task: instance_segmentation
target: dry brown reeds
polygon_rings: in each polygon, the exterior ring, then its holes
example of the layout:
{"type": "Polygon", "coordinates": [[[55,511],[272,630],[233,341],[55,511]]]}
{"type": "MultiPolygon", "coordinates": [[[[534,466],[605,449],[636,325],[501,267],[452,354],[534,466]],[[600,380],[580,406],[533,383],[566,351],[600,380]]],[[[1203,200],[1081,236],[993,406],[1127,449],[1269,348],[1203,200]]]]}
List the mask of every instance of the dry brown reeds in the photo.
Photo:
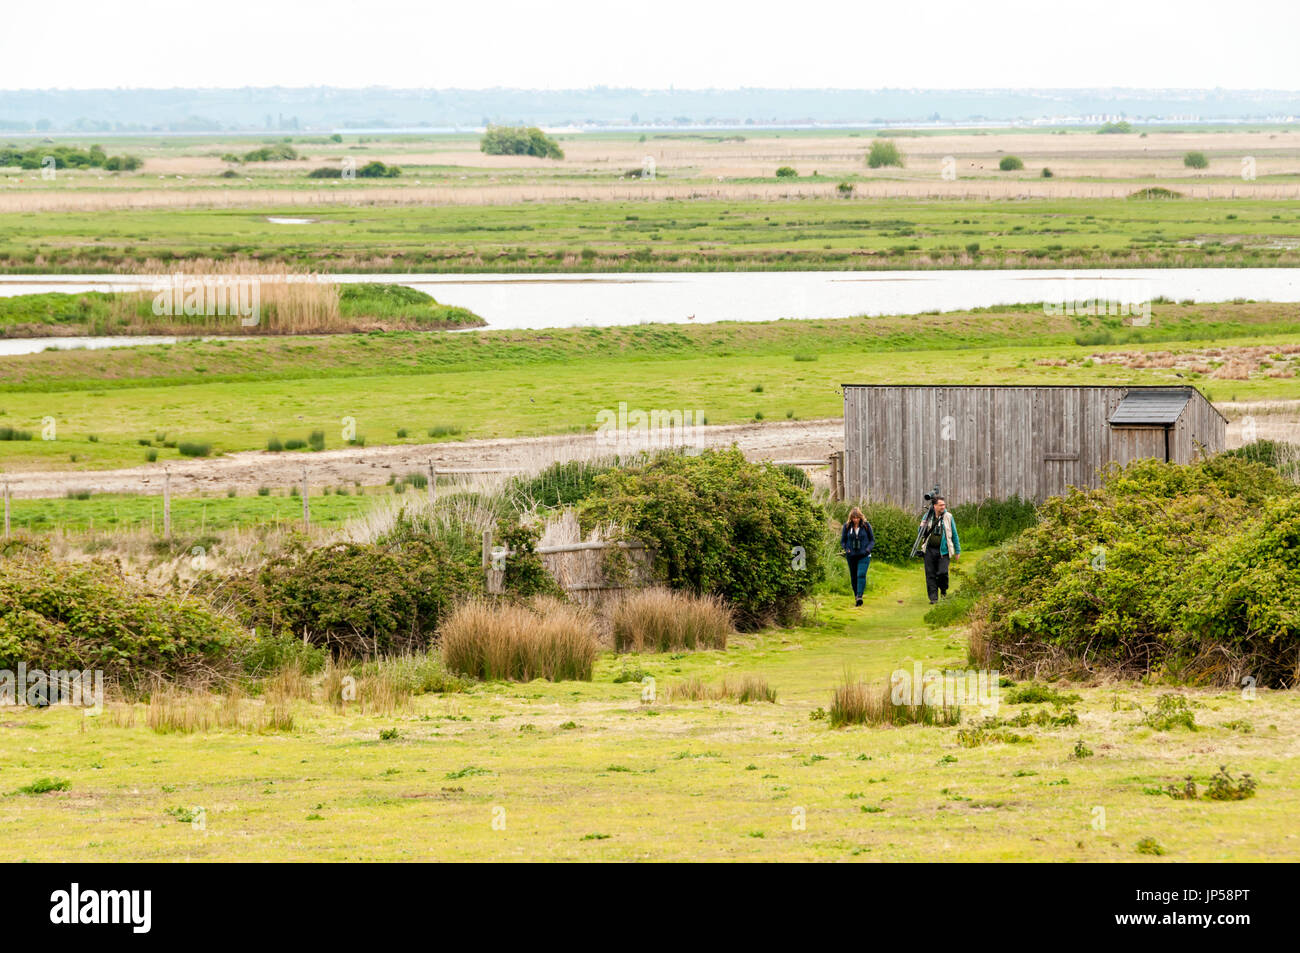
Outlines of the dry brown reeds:
{"type": "Polygon", "coordinates": [[[853,724],[890,725],[916,724],[949,726],[957,724],[960,719],[960,709],[946,702],[936,705],[910,698],[895,700],[892,684],[888,681],[876,684],[865,683],[846,673],[841,684],[835,688],[828,719],[833,728],[853,724]]]}
{"type": "Polygon", "coordinates": [[[670,701],[705,701],[709,700],[724,701],[733,701],[740,704],[755,702],[775,703],[777,699],[776,693],[762,676],[751,674],[728,676],[717,686],[707,686],[700,677],[686,678],[669,685],[666,694],[670,701]]]}
{"type": "Polygon", "coordinates": [[[728,637],[734,629],[732,611],[721,599],[711,594],[701,596],[660,588],[639,590],[621,602],[614,611],[612,621],[616,651],[657,652],[692,650],[725,649],[728,637]]]}
{"type": "Polygon", "coordinates": [[[568,680],[590,680],[598,648],[598,635],[594,618],[589,612],[554,598],[543,598],[527,604],[472,601],[459,605],[441,627],[441,653],[447,670],[478,678],[522,681],[543,678],[553,681],[568,680]]]}

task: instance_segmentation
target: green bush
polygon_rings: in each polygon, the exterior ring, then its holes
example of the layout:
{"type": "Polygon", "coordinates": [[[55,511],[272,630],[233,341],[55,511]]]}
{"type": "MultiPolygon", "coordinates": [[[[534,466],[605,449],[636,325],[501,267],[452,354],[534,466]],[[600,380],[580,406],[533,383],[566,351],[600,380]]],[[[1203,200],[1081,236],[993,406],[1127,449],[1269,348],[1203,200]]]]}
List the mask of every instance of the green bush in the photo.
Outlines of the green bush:
{"type": "Polygon", "coordinates": [[[512,511],[524,511],[534,507],[557,508],[575,505],[588,497],[595,487],[596,477],[611,470],[611,466],[576,460],[551,464],[535,476],[529,477],[520,476],[512,478],[502,494],[503,500],[507,501],[512,511]]]}
{"type": "Polygon", "coordinates": [[[962,587],[975,587],[980,641],[975,655],[1000,656],[1009,672],[1108,668],[1135,675],[1156,671],[1171,677],[1230,684],[1247,673],[1263,684],[1290,685],[1295,676],[1295,659],[1300,646],[1300,591],[1292,584],[1300,569],[1300,491],[1264,465],[1224,454],[1193,465],[1172,465],[1149,459],[1109,470],[1101,487],[1050,499],[1039,508],[1039,521],[982,562],[962,587]]]}
{"type": "MultiPolygon", "coordinates": [[[[871,524],[875,541],[872,559],[895,563],[903,563],[907,560],[919,527],[919,515],[886,503],[863,503],[858,505],[866,521],[871,524]]],[[[839,552],[839,534],[853,504],[846,502],[838,502],[831,505],[833,547],[835,552],[839,552]]]]}
{"type": "Polygon", "coordinates": [[[286,633],[259,638],[253,640],[243,660],[245,671],[254,676],[268,675],[290,666],[297,666],[305,675],[313,675],[323,670],[330,654],[323,648],[306,642],[299,637],[286,633]]]}
{"type": "Polygon", "coordinates": [[[775,174],[777,178],[797,178],[798,174],[797,170],[790,166],[782,166],[777,169],[775,174]]]}
{"type": "Polygon", "coordinates": [[[1195,151],[1189,151],[1184,155],[1183,160],[1185,167],[1199,170],[1207,168],[1209,164],[1208,160],[1203,152],[1195,151]]]}
{"type": "Polygon", "coordinates": [[[626,534],[652,547],[655,566],[671,588],[721,595],[736,611],[738,627],[753,629],[774,620],[785,624],[799,617],[803,599],[822,576],[822,542],[825,530],[825,511],[774,467],[746,461],[739,450],[706,450],[698,455],[663,452],[641,465],[616,469],[596,477],[596,493],[581,507],[582,522],[609,521],[621,527],[626,534]]]}
{"type": "Polygon", "coordinates": [[[188,675],[215,669],[221,671],[235,665],[247,646],[248,636],[233,621],[210,610],[195,599],[151,593],[124,575],[117,565],[99,561],[70,563],[37,552],[0,559],[0,669],[16,669],[19,662],[42,670],[99,669],[108,677],[132,681],[156,675],[188,675]]]}
{"type": "Polygon", "coordinates": [[[951,510],[964,548],[977,548],[999,545],[1035,523],[1037,518],[1037,509],[1034,502],[1015,497],[1004,500],[987,500],[981,503],[966,503],[955,505],[951,510]]]}
{"type": "Polygon", "coordinates": [[[525,155],[545,158],[562,159],[565,155],[556,141],[545,134],[538,127],[513,127],[489,125],[480,141],[480,148],[483,153],[491,155],[525,155]]]}
{"type": "Polygon", "coordinates": [[[1002,157],[999,162],[999,169],[1002,171],[1011,171],[1022,170],[1024,166],[1023,162],[1019,157],[1007,155],[1002,157]]]}
{"type": "Polygon", "coordinates": [[[870,168],[879,168],[892,166],[902,168],[905,163],[896,143],[887,139],[875,139],[870,146],[866,161],[870,168]]]}
{"type": "Polygon", "coordinates": [[[212,584],[213,597],[229,601],[240,619],[272,637],[296,638],[328,649],[336,656],[366,657],[428,646],[441,618],[458,598],[482,589],[478,570],[452,558],[443,543],[426,538],[405,537],[374,544],[338,543],[310,549],[295,544],[257,570],[235,575],[225,582],[212,584]]]}
{"type": "Polygon", "coordinates": [[[1269,440],[1257,440],[1226,452],[1224,456],[1264,464],[1292,482],[1300,481],[1300,444],[1269,440]]]}

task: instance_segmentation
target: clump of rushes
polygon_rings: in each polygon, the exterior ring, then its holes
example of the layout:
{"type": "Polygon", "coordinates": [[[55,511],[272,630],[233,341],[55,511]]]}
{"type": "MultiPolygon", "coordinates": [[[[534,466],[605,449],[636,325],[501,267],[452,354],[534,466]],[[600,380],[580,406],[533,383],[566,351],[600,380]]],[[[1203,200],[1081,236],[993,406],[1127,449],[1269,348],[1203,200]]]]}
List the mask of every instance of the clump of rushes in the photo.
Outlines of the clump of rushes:
{"type": "Polygon", "coordinates": [[[477,600],[464,603],[455,609],[441,628],[441,647],[443,662],[449,671],[487,680],[502,679],[524,682],[543,677],[551,681],[572,680],[590,681],[598,647],[598,635],[594,619],[588,611],[551,597],[539,597],[526,604],[499,604],[477,600]]]}
{"type": "Polygon", "coordinates": [[[636,591],[618,605],[613,614],[614,649],[621,652],[664,652],[686,650],[726,649],[727,637],[733,630],[732,612],[720,598],[712,595],[698,596],[685,592],[657,588],[636,591]]]}
{"type": "Polygon", "coordinates": [[[852,724],[891,725],[917,724],[951,726],[960,721],[960,708],[946,703],[935,705],[922,702],[913,705],[909,700],[895,701],[891,682],[873,685],[862,682],[846,674],[841,685],[835,688],[828,719],[833,728],[852,724]]]}

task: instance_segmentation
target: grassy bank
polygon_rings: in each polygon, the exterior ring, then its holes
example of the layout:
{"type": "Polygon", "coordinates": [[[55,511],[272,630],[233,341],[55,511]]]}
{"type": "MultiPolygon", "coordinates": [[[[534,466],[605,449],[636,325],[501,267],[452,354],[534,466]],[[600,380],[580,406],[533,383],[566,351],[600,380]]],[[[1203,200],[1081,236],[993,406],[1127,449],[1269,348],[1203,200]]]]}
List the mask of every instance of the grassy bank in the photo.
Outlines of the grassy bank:
{"type": "MultiPolygon", "coordinates": [[[[0,819],[11,834],[0,851],[5,860],[73,860],[91,850],[103,860],[836,859],[912,861],[958,849],[965,860],[1152,860],[1137,843],[1153,839],[1167,860],[1293,860],[1300,856],[1300,839],[1277,826],[1300,787],[1296,741],[1300,709],[1295,693],[1261,691],[1250,703],[1237,693],[1187,692],[1198,729],[1154,730],[1142,718],[1166,687],[1127,685],[1078,689],[1077,726],[1016,729],[1023,742],[962,745],[957,732],[981,720],[970,710],[959,727],[831,728],[816,712],[826,708],[845,668],[873,681],[900,667],[962,663],[965,650],[958,630],[926,628],[920,571],[873,565],[866,607],[855,611],[843,596],[827,596],[808,625],[736,638],[726,651],[598,659],[593,682],[483,683],[464,693],[420,696],[394,715],[341,713],[320,702],[294,702],[292,730],[266,733],[222,727],[190,734],[153,732],[143,707],[114,706],[84,724],[72,710],[14,709],[0,741],[0,819]],[[776,692],[776,704],[668,699],[670,685],[696,678],[713,688],[726,677],[758,672],[776,692]],[[1163,789],[1192,775],[1203,785],[1221,764],[1259,779],[1257,795],[1245,801],[1174,800],[1163,789]],[[659,700],[643,706],[639,679],[616,681],[630,667],[655,677],[659,700]],[[66,789],[37,794],[17,793],[41,777],[66,782],[66,789]],[[1072,757],[1080,740],[1093,755],[1072,757]]],[[[1044,706],[1005,704],[1002,718],[1044,706]]]]}
{"type": "Polygon", "coordinates": [[[1300,341],[1300,329],[1287,305],[1156,305],[1150,328],[1113,328],[1024,308],[872,319],[494,332],[472,335],[383,334],[204,342],[99,351],[48,352],[0,360],[0,422],[29,438],[0,441],[0,464],[9,469],[122,467],[177,459],[182,441],[207,445],[212,452],[267,449],[268,441],[322,431],[326,449],[344,448],[342,421],[352,417],[356,436],[373,445],[429,442],[429,432],[474,438],[592,431],[599,411],[627,402],[630,408],[698,410],[709,424],[838,416],[842,411],[841,382],[894,382],[939,366],[945,383],[1194,383],[1216,400],[1253,400],[1295,396],[1294,361],[1264,362],[1240,379],[1224,379],[1225,347],[1283,347],[1300,341]],[[1208,355],[1196,368],[1102,356],[1168,350],[1208,355]],[[44,417],[56,420],[57,440],[40,440],[44,417]]]}
{"type": "Polygon", "coordinates": [[[1292,202],[1251,199],[1115,199],[955,200],[873,199],[870,203],[832,199],[715,201],[702,197],[686,201],[571,201],[473,206],[331,207],[326,217],[293,227],[273,223],[271,217],[302,215],[294,208],[114,210],[0,215],[0,271],[11,273],[84,273],[130,271],[156,261],[174,269],[191,260],[249,255],[261,261],[330,272],[562,272],[907,269],[921,268],[1294,266],[1300,263],[1296,234],[1300,216],[1292,202]]]}
{"type": "Polygon", "coordinates": [[[285,275],[222,273],[204,273],[186,276],[197,284],[173,286],[168,278],[156,289],[140,292],[48,293],[0,297],[0,337],[32,337],[94,335],[259,335],[341,333],[376,329],[421,331],[482,326],[486,322],[465,308],[442,305],[423,291],[392,284],[339,285],[314,281],[287,281],[285,275]],[[221,304],[220,312],[184,314],[186,299],[193,294],[197,303],[208,297],[221,304]],[[238,286],[221,282],[242,281],[238,286]]]}

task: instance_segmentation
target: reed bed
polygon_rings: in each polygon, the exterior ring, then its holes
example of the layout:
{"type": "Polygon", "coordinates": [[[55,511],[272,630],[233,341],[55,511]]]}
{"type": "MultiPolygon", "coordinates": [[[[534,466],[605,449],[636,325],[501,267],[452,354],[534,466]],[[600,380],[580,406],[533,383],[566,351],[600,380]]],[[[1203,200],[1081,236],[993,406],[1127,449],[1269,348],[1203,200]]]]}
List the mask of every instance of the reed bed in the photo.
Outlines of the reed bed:
{"type": "MultiPolygon", "coordinates": [[[[145,717],[147,727],[159,734],[187,734],[207,732],[213,730],[228,730],[261,733],[290,732],[294,729],[293,698],[270,690],[261,702],[247,698],[239,686],[232,686],[223,696],[213,696],[184,691],[174,686],[158,687],[151,693],[145,717]]],[[[129,718],[134,721],[134,708],[129,718]]]]}
{"type": "Polygon", "coordinates": [[[156,281],[144,290],[119,293],[111,301],[107,326],[99,330],[105,333],[191,334],[200,331],[227,334],[289,334],[338,333],[354,329],[355,322],[342,316],[339,285],[311,271],[235,258],[227,260],[199,259],[186,261],[179,270],[176,265],[150,259],[132,269],[138,274],[158,276],[156,281]],[[201,314],[186,314],[191,298],[201,314]],[[160,302],[169,313],[157,314],[160,302]],[[255,314],[244,313],[255,305],[255,314]]]}
{"type": "Polygon", "coordinates": [[[720,598],[710,594],[700,596],[662,588],[639,590],[630,595],[615,608],[612,620],[615,650],[621,652],[661,652],[711,650],[725,650],[728,636],[734,631],[733,612],[720,598]]]}

